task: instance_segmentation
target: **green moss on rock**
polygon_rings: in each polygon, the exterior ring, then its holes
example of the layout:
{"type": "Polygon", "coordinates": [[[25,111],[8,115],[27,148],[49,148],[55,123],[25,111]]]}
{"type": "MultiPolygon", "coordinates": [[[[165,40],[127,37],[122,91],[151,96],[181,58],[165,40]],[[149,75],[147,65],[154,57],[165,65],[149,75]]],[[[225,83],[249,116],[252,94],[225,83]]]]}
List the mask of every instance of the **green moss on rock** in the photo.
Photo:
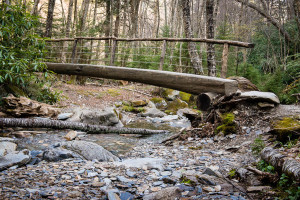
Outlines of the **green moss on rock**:
{"type": "Polygon", "coordinates": [[[235,134],[237,131],[237,126],[235,122],[234,123],[234,118],[235,118],[234,114],[230,113],[229,113],[222,115],[222,123],[221,125],[217,127],[216,131],[219,132],[223,132],[224,135],[233,134],[235,134]]]}
{"type": "Polygon", "coordinates": [[[180,99],[188,103],[190,102],[190,99],[192,95],[188,93],[182,92],[180,91],[179,93],[180,99]]]}
{"type": "Polygon", "coordinates": [[[134,107],[139,107],[148,105],[147,104],[147,102],[142,100],[137,100],[135,101],[131,101],[131,105],[134,107]]]}
{"type": "Polygon", "coordinates": [[[188,106],[189,105],[185,102],[179,99],[175,99],[175,100],[169,103],[166,109],[167,110],[171,111],[174,115],[179,109],[187,108],[188,106]]]}
{"type": "Polygon", "coordinates": [[[299,137],[300,127],[300,120],[296,118],[290,117],[286,117],[281,120],[275,122],[273,126],[274,127],[272,131],[271,131],[272,133],[277,135],[277,139],[283,141],[289,138],[297,138],[299,137]]]}

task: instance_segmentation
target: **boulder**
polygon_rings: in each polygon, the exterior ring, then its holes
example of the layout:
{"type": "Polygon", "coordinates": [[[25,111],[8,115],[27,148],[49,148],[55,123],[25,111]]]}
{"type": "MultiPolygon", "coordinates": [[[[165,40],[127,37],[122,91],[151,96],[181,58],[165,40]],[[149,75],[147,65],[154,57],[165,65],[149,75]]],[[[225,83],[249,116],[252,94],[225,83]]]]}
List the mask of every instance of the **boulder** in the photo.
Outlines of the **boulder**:
{"type": "Polygon", "coordinates": [[[141,114],[141,116],[146,117],[163,117],[167,115],[165,113],[161,111],[156,108],[147,108],[145,112],[141,114]]]}
{"type": "Polygon", "coordinates": [[[25,97],[15,97],[12,95],[7,96],[9,97],[3,97],[3,105],[5,109],[6,112],[11,115],[17,117],[37,116],[46,117],[55,117],[60,113],[60,109],[54,107],[50,105],[33,100],[30,99],[25,97]]]}
{"type": "Polygon", "coordinates": [[[4,156],[5,157],[0,157],[0,171],[4,170],[8,168],[16,165],[21,166],[26,164],[31,160],[31,156],[29,155],[29,151],[25,149],[26,150],[24,150],[20,152],[15,154],[16,153],[9,153],[4,156]]]}
{"type": "Polygon", "coordinates": [[[90,160],[97,159],[97,160],[102,162],[105,161],[119,161],[120,159],[116,156],[114,155],[110,152],[105,149],[101,146],[95,143],[84,141],[70,141],[62,144],[62,148],[63,147],[72,151],[78,154],[84,158],[88,160],[90,160]]]}
{"type": "Polygon", "coordinates": [[[252,91],[248,92],[242,92],[240,96],[242,98],[246,98],[252,100],[267,102],[277,104],[281,103],[280,102],[279,98],[273,93],[269,92],[252,91]]]}
{"type": "Polygon", "coordinates": [[[172,101],[176,99],[178,97],[179,97],[180,92],[176,90],[164,88],[162,92],[162,96],[166,99],[170,101],[172,101]]]}
{"type": "Polygon", "coordinates": [[[177,112],[178,115],[182,117],[187,117],[189,119],[194,120],[192,119],[202,118],[202,112],[199,110],[188,108],[182,108],[184,109],[179,109],[177,112]]]}
{"type": "Polygon", "coordinates": [[[153,103],[154,103],[155,107],[159,109],[163,110],[167,107],[167,103],[164,98],[155,97],[149,100],[153,103]]]}
{"type": "Polygon", "coordinates": [[[101,110],[93,110],[76,108],[74,111],[74,115],[70,118],[67,120],[69,121],[85,123],[95,125],[111,126],[122,127],[123,125],[119,119],[117,115],[115,110],[111,107],[101,110]]]}
{"type": "Polygon", "coordinates": [[[181,196],[181,192],[179,188],[177,187],[170,187],[168,188],[162,189],[162,190],[157,192],[146,195],[143,198],[143,200],[170,200],[179,199],[181,196]]]}
{"type": "Polygon", "coordinates": [[[176,114],[179,109],[187,108],[188,106],[188,104],[186,102],[179,99],[175,99],[174,101],[169,102],[167,107],[166,109],[166,113],[169,112],[168,114],[176,114]]]}

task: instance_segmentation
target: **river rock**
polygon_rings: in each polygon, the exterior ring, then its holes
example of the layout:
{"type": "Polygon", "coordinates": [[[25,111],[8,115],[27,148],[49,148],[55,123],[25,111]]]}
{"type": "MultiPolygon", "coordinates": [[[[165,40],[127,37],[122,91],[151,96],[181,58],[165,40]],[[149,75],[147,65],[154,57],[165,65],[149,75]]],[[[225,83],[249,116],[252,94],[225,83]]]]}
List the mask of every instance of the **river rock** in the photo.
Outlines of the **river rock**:
{"type": "Polygon", "coordinates": [[[80,155],[84,158],[88,160],[91,160],[96,159],[101,162],[114,161],[119,161],[120,159],[116,156],[114,155],[110,152],[105,149],[101,146],[95,143],[84,141],[70,141],[62,144],[63,147],[72,151],[80,155]]]}
{"type": "Polygon", "coordinates": [[[179,97],[180,92],[176,90],[164,88],[162,92],[162,96],[169,101],[173,101],[174,100],[178,97],[179,97]]]}
{"type": "Polygon", "coordinates": [[[100,110],[92,110],[76,108],[74,111],[74,115],[70,118],[69,117],[68,121],[79,122],[95,125],[112,126],[118,127],[122,127],[123,125],[119,119],[116,113],[116,110],[115,110],[111,107],[100,110]]]}
{"type": "Polygon", "coordinates": [[[114,164],[118,166],[122,166],[122,165],[128,168],[133,167],[144,169],[144,168],[151,169],[157,169],[161,170],[163,169],[163,165],[165,162],[165,160],[160,158],[137,158],[135,159],[130,159],[124,160],[121,162],[114,162],[114,164]]]}
{"type": "Polygon", "coordinates": [[[146,117],[163,117],[167,115],[165,113],[161,111],[156,108],[147,108],[145,112],[141,114],[141,116],[146,117]]]}
{"type": "Polygon", "coordinates": [[[166,113],[167,111],[171,114],[176,114],[179,109],[187,108],[188,106],[188,104],[186,102],[179,99],[175,99],[174,101],[169,102],[167,107],[166,109],[166,113]]]}
{"type": "Polygon", "coordinates": [[[73,129],[71,132],[70,130],[64,138],[69,141],[73,140],[78,136],[78,132],[77,131],[73,131],[73,129]]]}
{"type": "Polygon", "coordinates": [[[58,115],[57,118],[59,120],[65,120],[73,116],[73,113],[62,113],[58,115]]]}
{"type": "Polygon", "coordinates": [[[155,107],[161,110],[163,110],[167,107],[167,103],[164,98],[163,98],[156,97],[149,100],[151,101],[149,102],[154,103],[155,107]]]}
{"type": "Polygon", "coordinates": [[[178,115],[182,117],[187,117],[189,119],[193,119],[191,120],[198,118],[202,118],[202,114],[201,111],[195,109],[187,108],[182,108],[184,109],[179,109],[177,112],[178,115]]]}
{"type": "Polygon", "coordinates": [[[145,195],[143,198],[143,200],[170,200],[179,199],[181,196],[181,192],[179,188],[177,187],[168,187],[170,188],[161,189],[163,190],[154,193],[148,194],[150,195],[145,195]]]}
{"type": "Polygon", "coordinates": [[[3,101],[4,105],[3,105],[7,113],[14,116],[19,117],[37,116],[48,117],[55,117],[60,113],[60,109],[54,107],[50,105],[33,100],[30,99],[25,97],[15,97],[12,95],[7,96],[9,97],[2,97],[3,101]]]}
{"type": "Polygon", "coordinates": [[[273,93],[269,92],[249,91],[251,92],[245,92],[241,93],[240,97],[244,98],[248,98],[254,100],[262,101],[264,102],[268,102],[272,103],[279,104],[280,102],[279,98],[273,93]]]}
{"type": "Polygon", "coordinates": [[[147,105],[147,102],[143,100],[138,100],[134,101],[131,101],[131,105],[134,107],[142,107],[147,105]]]}
{"type": "Polygon", "coordinates": [[[14,142],[2,141],[4,142],[0,142],[0,151],[6,152],[7,153],[11,153],[15,151],[17,147],[17,144],[13,143],[14,142]]]}
{"type": "Polygon", "coordinates": [[[15,154],[16,153],[9,153],[4,156],[5,157],[0,157],[0,171],[6,169],[15,165],[21,166],[26,164],[31,160],[31,156],[29,155],[29,151],[25,149],[26,150],[24,150],[20,152],[15,154]]]}
{"type": "Polygon", "coordinates": [[[74,156],[72,152],[70,151],[56,148],[54,149],[48,149],[43,152],[43,160],[49,161],[51,162],[55,162],[65,159],[69,158],[73,158],[74,156]]]}

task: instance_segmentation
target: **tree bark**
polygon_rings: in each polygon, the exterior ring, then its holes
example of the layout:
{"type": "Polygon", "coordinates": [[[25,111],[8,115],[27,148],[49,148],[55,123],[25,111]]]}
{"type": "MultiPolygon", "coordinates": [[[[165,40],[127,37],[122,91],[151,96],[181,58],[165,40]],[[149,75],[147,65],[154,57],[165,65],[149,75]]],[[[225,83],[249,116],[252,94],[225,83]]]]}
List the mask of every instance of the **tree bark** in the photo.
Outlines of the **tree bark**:
{"type": "Polygon", "coordinates": [[[267,147],[263,149],[261,153],[261,158],[269,163],[273,166],[281,171],[286,174],[291,176],[295,178],[296,181],[300,181],[300,164],[297,160],[289,158],[279,153],[275,150],[270,147],[267,147]]]}
{"type": "MultiPolygon", "coordinates": [[[[191,25],[190,6],[190,1],[188,0],[181,0],[181,5],[183,14],[183,18],[184,28],[185,34],[187,38],[193,38],[193,34],[191,25]]],[[[191,60],[195,74],[204,74],[202,64],[202,62],[198,53],[197,50],[195,42],[189,42],[188,45],[188,49],[191,60]]]]}
{"type": "Polygon", "coordinates": [[[40,1],[41,0],[34,0],[34,4],[32,9],[31,14],[36,16],[37,14],[38,16],[38,5],[40,1]]]}
{"type": "Polygon", "coordinates": [[[232,80],[218,78],[205,76],[172,72],[155,70],[151,70],[130,68],[124,68],[109,66],[88,65],[80,64],[68,64],[50,63],[46,63],[49,70],[62,74],[76,75],[105,78],[111,79],[133,81],[148,84],[174,89],[194,94],[198,94],[208,92],[213,92],[228,95],[237,91],[238,87],[237,82],[232,80]]]}
{"type": "Polygon", "coordinates": [[[100,134],[116,133],[119,134],[137,134],[144,135],[159,134],[168,133],[168,131],[162,130],[154,130],[138,128],[126,128],[112,127],[97,125],[92,125],[84,123],[55,120],[26,118],[0,118],[0,127],[12,127],[35,128],[41,128],[64,129],[71,129],[84,131],[89,133],[100,134]]]}
{"type": "Polygon", "coordinates": [[[55,0],[49,0],[48,3],[48,10],[46,24],[46,30],[44,36],[47,37],[51,37],[52,33],[53,16],[53,15],[55,4],[55,0]]]}
{"type": "Polygon", "coordinates": [[[255,10],[261,15],[264,17],[272,24],[276,27],[285,39],[287,43],[291,43],[293,42],[288,32],[286,32],[282,26],[281,26],[279,22],[278,22],[265,11],[260,8],[256,5],[247,1],[243,0],[234,0],[241,3],[243,3],[247,6],[255,10]]]}
{"type": "MultiPolygon", "coordinates": [[[[207,39],[213,39],[214,37],[215,31],[214,12],[214,0],[206,0],[206,33],[207,39]]],[[[216,70],[215,53],[215,49],[214,44],[209,43],[208,45],[207,43],[207,59],[208,75],[211,76],[216,76],[216,70]]]]}

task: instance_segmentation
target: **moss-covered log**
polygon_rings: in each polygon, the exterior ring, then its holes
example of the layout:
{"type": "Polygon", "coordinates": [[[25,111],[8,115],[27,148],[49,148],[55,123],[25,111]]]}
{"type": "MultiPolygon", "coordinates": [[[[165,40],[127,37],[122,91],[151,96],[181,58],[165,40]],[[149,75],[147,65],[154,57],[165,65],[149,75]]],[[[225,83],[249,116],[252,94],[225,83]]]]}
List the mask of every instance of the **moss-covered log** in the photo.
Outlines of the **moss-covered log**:
{"type": "Polygon", "coordinates": [[[161,130],[154,130],[138,128],[126,128],[112,127],[97,125],[92,125],[84,123],[73,122],[54,120],[42,119],[20,118],[0,118],[0,128],[7,127],[13,127],[36,128],[41,128],[64,129],[71,129],[84,131],[90,133],[99,133],[103,134],[107,133],[128,134],[135,134],[146,135],[166,133],[169,131],[161,130]]]}
{"type": "Polygon", "coordinates": [[[270,147],[267,147],[263,149],[261,153],[261,158],[272,165],[277,169],[290,176],[294,177],[296,181],[300,182],[300,162],[297,161],[297,160],[290,158],[287,157],[281,154],[274,149],[270,147]]]}

